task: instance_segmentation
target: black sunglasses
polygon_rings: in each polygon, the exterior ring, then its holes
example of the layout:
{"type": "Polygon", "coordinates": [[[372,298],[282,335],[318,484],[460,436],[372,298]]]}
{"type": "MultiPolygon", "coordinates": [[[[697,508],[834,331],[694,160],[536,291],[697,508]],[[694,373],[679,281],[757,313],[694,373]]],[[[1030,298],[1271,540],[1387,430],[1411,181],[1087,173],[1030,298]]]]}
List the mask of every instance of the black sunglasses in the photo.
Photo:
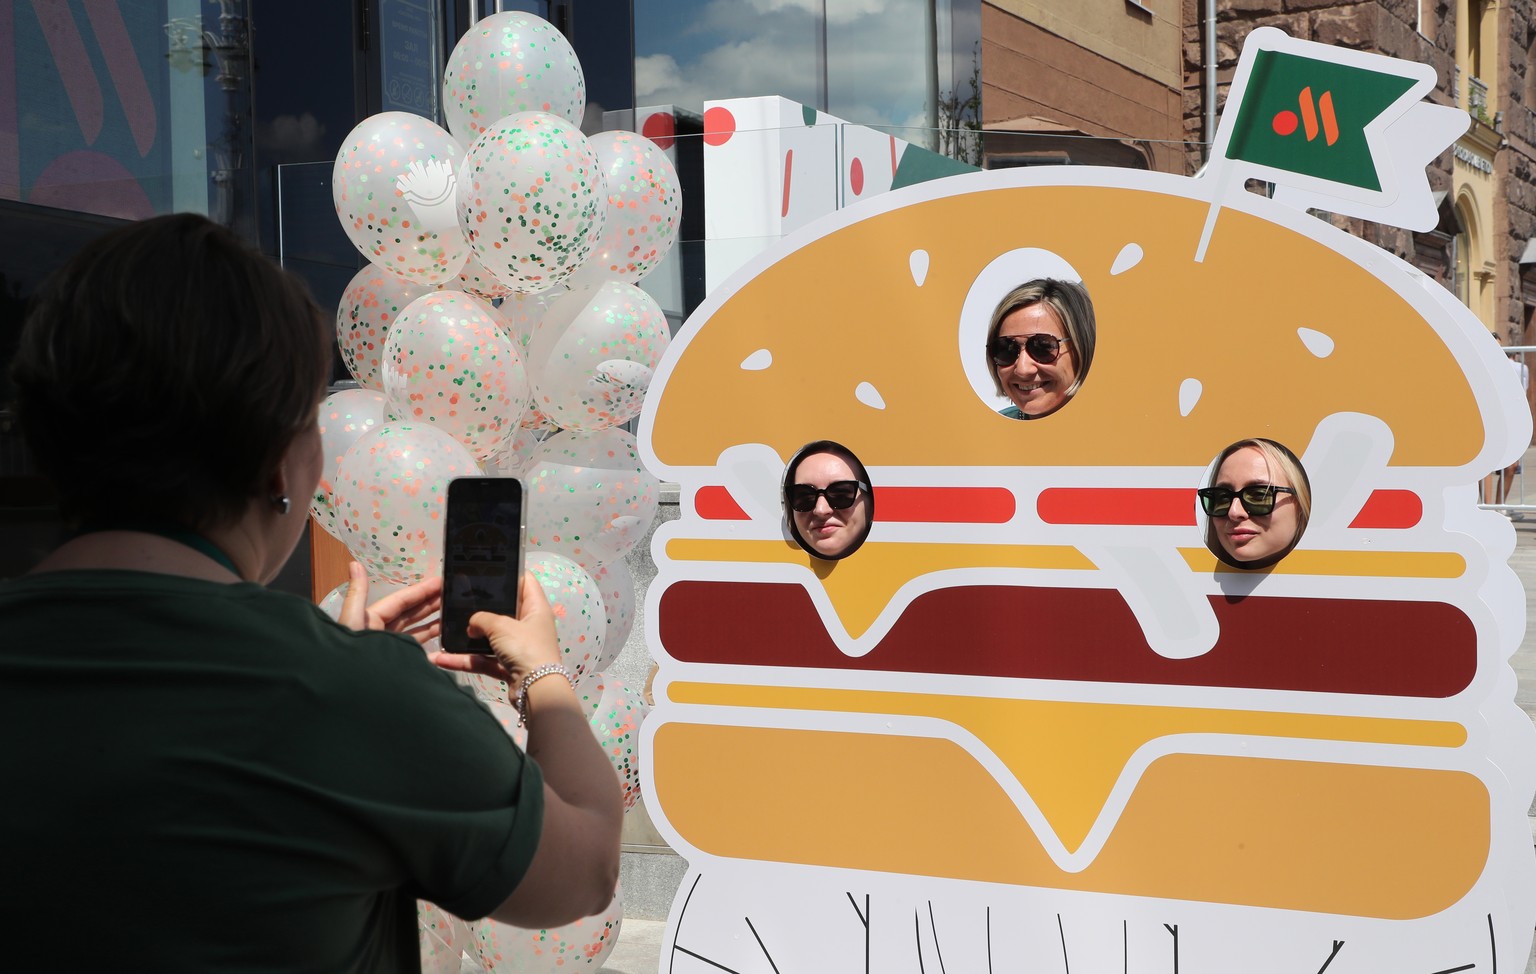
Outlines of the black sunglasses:
{"type": "Polygon", "coordinates": [[[1204,512],[1208,515],[1217,517],[1227,515],[1234,498],[1240,499],[1244,509],[1249,516],[1266,516],[1272,513],[1280,493],[1296,494],[1296,489],[1268,484],[1253,484],[1237,490],[1219,486],[1204,488],[1197,491],[1204,512]]]}
{"type": "Polygon", "coordinates": [[[1071,340],[1044,333],[1034,333],[1021,338],[1013,336],[999,336],[993,339],[989,348],[989,357],[996,367],[1005,367],[1013,364],[1018,360],[1021,350],[1037,363],[1047,365],[1054,363],[1061,354],[1063,345],[1071,340]]]}
{"type": "Polygon", "coordinates": [[[867,485],[859,481],[848,480],[831,482],[826,488],[819,488],[809,484],[792,484],[788,489],[788,499],[792,510],[801,513],[807,513],[815,508],[820,497],[825,497],[829,506],[834,510],[845,510],[851,507],[857,499],[859,491],[869,489],[867,485]]]}

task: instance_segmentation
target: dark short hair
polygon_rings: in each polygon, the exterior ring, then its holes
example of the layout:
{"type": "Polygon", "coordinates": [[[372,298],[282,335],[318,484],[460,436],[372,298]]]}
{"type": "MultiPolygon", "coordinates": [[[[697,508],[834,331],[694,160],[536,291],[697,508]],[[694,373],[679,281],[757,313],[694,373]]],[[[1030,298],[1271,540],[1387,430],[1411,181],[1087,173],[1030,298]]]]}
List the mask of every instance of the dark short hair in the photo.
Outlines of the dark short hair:
{"type": "Polygon", "coordinates": [[[1091,367],[1096,347],[1096,319],[1092,301],[1085,286],[1078,282],[1040,277],[1020,285],[1004,296],[992,313],[986,338],[986,346],[988,374],[993,378],[996,393],[1000,396],[1004,394],[997,367],[991,360],[991,348],[1000,331],[1004,319],[1017,310],[1039,303],[1045,303],[1059,319],[1076,356],[1076,375],[1073,383],[1066,393],[1069,399],[1080,388],[1091,367]]]}
{"type": "Polygon", "coordinates": [[[34,299],[12,367],[20,426],[38,465],[54,485],[65,517],[89,522],[162,521],[200,528],[232,522],[262,492],[294,438],[314,419],[329,376],[334,342],[325,318],[300,279],[281,269],[230,231],[198,215],[179,214],[154,218],[116,229],[89,244],[47,280],[34,299]]]}

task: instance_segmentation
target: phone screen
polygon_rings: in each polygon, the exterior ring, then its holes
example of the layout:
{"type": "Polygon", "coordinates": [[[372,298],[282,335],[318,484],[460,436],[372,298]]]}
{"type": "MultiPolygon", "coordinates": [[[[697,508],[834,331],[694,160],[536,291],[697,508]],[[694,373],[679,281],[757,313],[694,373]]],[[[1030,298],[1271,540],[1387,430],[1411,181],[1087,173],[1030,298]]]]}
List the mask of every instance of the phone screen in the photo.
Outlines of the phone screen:
{"type": "Polygon", "coordinates": [[[470,616],[482,610],[515,617],[522,566],[523,533],[522,486],[517,478],[480,477],[455,479],[449,483],[445,540],[444,577],[441,641],[447,652],[488,654],[492,651],[486,638],[471,638],[466,630],[470,616]]]}

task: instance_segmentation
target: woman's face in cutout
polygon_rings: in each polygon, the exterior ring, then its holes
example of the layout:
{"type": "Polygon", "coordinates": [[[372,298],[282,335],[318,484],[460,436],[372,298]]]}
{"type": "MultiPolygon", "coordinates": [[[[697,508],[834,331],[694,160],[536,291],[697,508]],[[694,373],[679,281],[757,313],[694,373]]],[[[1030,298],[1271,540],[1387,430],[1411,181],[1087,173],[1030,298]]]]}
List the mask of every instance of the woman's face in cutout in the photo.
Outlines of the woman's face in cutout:
{"type": "MultiPolygon", "coordinates": [[[[1287,549],[1296,539],[1298,527],[1298,509],[1295,495],[1277,492],[1274,510],[1266,516],[1251,516],[1243,506],[1241,498],[1235,496],[1226,515],[1213,518],[1216,536],[1223,549],[1234,559],[1241,562],[1251,562],[1269,557],[1287,549]]],[[[1256,447],[1243,447],[1227,457],[1218,470],[1212,485],[1237,490],[1256,484],[1271,484],[1282,487],[1294,487],[1281,471],[1271,473],[1264,454],[1256,447]]]]}
{"type": "MultiPolygon", "coordinates": [[[[1077,352],[1071,343],[1060,345],[1060,353],[1054,362],[1047,364],[1036,362],[1021,347],[1019,356],[1013,364],[997,368],[998,379],[1007,397],[1027,416],[1037,418],[1053,413],[1070,399],[1069,391],[1077,378],[1077,352]]],[[[1042,301],[1016,309],[1003,318],[999,326],[998,337],[1023,339],[1031,334],[1047,334],[1062,340],[1068,338],[1063,324],[1050,305],[1042,301]]]]}
{"type": "MultiPolygon", "coordinates": [[[[870,527],[868,491],[861,490],[853,505],[845,510],[834,510],[824,496],[818,496],[814,507],[808,512],[790,511],[799,536],[814,553],[826,558],[835,558],[847,553],[863,539],[870,527]]],[[[845,459],[835,453],[815,453],[803,458],[797,467],[792,481],[793,485],[809,485],[820,490],[837,481],[855,481],[859,479],[845,459]]]]}

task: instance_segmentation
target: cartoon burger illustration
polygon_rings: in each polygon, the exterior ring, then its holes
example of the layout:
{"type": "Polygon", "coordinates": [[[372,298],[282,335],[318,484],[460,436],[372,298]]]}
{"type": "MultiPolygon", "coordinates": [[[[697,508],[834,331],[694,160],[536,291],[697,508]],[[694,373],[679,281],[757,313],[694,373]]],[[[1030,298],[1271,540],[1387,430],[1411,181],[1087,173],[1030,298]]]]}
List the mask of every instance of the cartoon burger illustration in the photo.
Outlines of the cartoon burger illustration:
{"type": "MultiPolygon", "coordinates": [[[[1508,618],[1524,604],[1513,575],[1487,552],[1507,547],[1508,524],[1476,509],[1475,482],[1521,449],[1530,429],[1494,344],[1472,316],[1406,264],[1312,217],[1258,196],[1224,208],[1202,260],[1193,258],[1210,206],[1195,181],[1161,174],[1071,168],[942,181],[888,194],[786,241],[705,302],[661,362],[638,434],[649,468],[681,486],[681,517],[658,530],[646,626],[661,668],[644,737],[649,812],[693,870],[670,920],[674,949],[733,971],[814,948],[785,934],[775,955],[764,928],[791,929],[795,912],[842,911],[868,935],[877,913],[902,931],[905,970],[944,943],[947,910],[994,954],[1002,916],[1053,917],[1048,936],[1015,938],[1008,950],[1061,963],[1075,920],[1113,932],[1115,964],[1143,927],[1177,929],[1186,971],[1315,969],[1335,952],[1368,970],[1523,964],[1536,872],[1525,815],[1533,787],[1529,722],[1513,703],[1508,618]],[[1091,296],[1097,331],[1091,371],[1063,406],[1025,423],[1002,412],[987,333],[999,301],[1024,281],[1069,278],[1091,296]],[[866,470],[877,516],[858,550],[830,562],[795,544],[785,503],[785,463],[817,440],[844,445],[866,470]],[[1310,515],[1284,556],[1251,570],[1206,544],[1211,517],[1196,491],[1211,487],[1220,516],[1274,517],[1296,490],[1261,473],[1229,484],[1215,458],[1251,437],[1282,445],[1304,468],[1310,515]],[[720,923],[696,918],[737,895],[752,908],[720,907],[720,923]]],[[[1008,354],[1062,356],[1064,341],[1028,343],[1008,354]]]]}

